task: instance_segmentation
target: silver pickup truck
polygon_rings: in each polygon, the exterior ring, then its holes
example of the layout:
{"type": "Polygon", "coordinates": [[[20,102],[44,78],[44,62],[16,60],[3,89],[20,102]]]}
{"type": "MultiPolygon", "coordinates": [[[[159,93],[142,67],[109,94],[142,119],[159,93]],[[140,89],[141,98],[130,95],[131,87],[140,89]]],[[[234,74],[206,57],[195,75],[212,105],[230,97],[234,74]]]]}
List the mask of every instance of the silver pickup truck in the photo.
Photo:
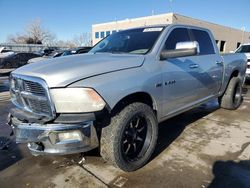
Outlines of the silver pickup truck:
{"type": "Polygon", "coordinates": [[[161,25],[155,26],[138,28],[121,31],[111,35],[101,41],[87,54],[51,59],[24,66],[11,73],[10,80],[10,88],[12,101],[14,105],[10,112],[9,123],[13,127],[17,143],[28,143],[28,147],[34,155],[45,154],[68,154],[88,151],[99,147],[101,156],[108,162],[125,171],[133,171],[145,165],[150,158],[157,143],[158,129],[158,123],[170,118],[206,102],[211,99],[218,98],[219,105],[226,109],[233,110],[239,107],[242,101],[242,87],[245,77],[247,58],[242,54],[233,54],[221,56],[218,51],[214,38],[209,30],[197,27],[182,25],[161,25]]]}
{"type": "Polygon", "coordinates": [[[247,64],[246,75],[246,79],[250,80],[250,43],[246,43],[248,44],[243,44],[239,46],[239,48],[235,50],[235,53],[244,53],[247,57],[247,64]]]}

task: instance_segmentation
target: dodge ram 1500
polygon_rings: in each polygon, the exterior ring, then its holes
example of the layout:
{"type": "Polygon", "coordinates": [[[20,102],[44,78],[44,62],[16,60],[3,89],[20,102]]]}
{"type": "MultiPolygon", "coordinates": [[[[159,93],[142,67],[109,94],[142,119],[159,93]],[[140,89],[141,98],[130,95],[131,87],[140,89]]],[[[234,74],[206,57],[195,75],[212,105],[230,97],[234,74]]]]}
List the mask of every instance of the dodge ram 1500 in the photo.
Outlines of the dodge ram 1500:
{"type": "Polygon", "coordinates": [[[242,87],[245,76],[247,60],[245,54],[231,54],[220,56],[214,38],[209,30],[198,27],[183,25],[158,25],[131,29],[112,34],[101,41],[87,54],[50,59],[27,65],[15,70],[10,77],[10,89],[12,101],[14,105],[9,114],[9,124],[13,127],[17,143],[28,143],[28,147],[33,154],[67,154],[87,151],[99,147],[101,156],[108,162],[125,171],[133,171],[146,164],[154,151],[157,142],[158,132],[158,123],[191,109],[214,98],[218,98],[219,105],[223,108],[233,110],[239,107],[242,101],[242,87]]]}

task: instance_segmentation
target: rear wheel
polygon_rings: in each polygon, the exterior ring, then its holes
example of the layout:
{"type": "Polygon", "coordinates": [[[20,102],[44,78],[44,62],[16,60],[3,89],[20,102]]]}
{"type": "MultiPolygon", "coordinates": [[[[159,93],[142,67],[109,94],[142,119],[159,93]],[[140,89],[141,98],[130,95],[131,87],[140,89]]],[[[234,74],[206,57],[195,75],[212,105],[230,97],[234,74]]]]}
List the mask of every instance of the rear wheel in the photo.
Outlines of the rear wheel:
{"type": "Polygon", "coordinates": [[[115,166],[120,168],[125,171],[133,171],[141,167],[147,163],[151,156],[154,150],[157,141],[158,131],[158,123],[154,113],[152,109],[148,105],[141,103],[132,103],[126,107],[118,114],[112,118],[109,126],[103,128],[101,138],[101,154],[104,159],[115,166]]]}
{"type": "Polygon", "coordinates": [[[241,104],[242,102],[242,82],[240,78],[236,77],[232,77],[225,92],[222,97],[219,98],[219,103],[221,107],[226,109],[233,110],[237,109],[241,104]]]}

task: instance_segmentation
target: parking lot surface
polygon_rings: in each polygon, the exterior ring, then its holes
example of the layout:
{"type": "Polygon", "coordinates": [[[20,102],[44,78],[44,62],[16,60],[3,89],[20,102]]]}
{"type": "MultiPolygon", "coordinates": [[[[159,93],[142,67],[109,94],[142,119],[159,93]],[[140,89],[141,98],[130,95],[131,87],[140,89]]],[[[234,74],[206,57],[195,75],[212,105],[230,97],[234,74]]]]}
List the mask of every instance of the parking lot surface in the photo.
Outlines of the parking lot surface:
{"type": "Polygon", "coordinates": [[[8,112],[11,107],[8,89],[8,77],[0,77],[0,176],[0,187],[107,187],[188,187],[192,188],[215,187],[250,187],[250,96],[249,85],[245,87],[244,102],[238,110],[234,111],[228,111],[223,109],[219,109],[217,101],[213,100],[192,110],[171,119],[160,124],[159,133],[159,139],[154,155],[149,163],[141,169],[130,173],[126,173],[105,163],[99,155],[97,150],[86,153],[66,156],[39,156],[37,157],[30,155],[25,145],[19,145],[15,144],[13,136],[9,136],[11,132],[10,127],[6,125],[6,120],[8,112]]]}

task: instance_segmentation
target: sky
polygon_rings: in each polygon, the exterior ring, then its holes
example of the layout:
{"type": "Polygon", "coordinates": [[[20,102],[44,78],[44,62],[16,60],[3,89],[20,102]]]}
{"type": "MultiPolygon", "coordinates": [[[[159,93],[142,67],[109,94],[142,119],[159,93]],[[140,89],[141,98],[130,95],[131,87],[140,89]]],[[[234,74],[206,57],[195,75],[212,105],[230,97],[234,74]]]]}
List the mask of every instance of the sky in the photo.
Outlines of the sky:
{"type": "Polygon", "coordinates": [[[0,0],[0,43],[5,42],[9,35],[14,35],[17,33],[24,33],[27,25],[34,20],[38,19],[41,20],[43,26],[51,32],[55,34],[58,40],[71,40],[75,36],[85,32],[91,32],[91,26],[94,24],[112,21],[129,18],[133,18],[147,16],[154,14],[160,14],[172,12],[199,19],[240,29],[245,29],[250,32],[250,0],[0,0]]]}

